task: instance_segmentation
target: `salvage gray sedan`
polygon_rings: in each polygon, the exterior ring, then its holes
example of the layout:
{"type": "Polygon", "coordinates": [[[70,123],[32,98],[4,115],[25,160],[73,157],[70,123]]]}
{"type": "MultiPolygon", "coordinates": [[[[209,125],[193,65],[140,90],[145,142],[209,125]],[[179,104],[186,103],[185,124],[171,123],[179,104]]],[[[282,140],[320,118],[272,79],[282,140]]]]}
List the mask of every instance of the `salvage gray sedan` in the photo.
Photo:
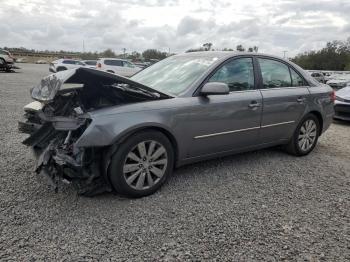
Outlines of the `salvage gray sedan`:
{"type": "Polygon", "coordinates": [[[334,112],[334,93],[330,87],[319,83],[295,64],[279,58],[261,54],[222,52],[199,52],[172,56],[151,66],[129,78],[86,68],[82,68],[56,73],[45,78],[30,92],[35,102],[25,106],[25,121],[18,122],[20,131],[31,134],[23,143],[33,148],[38,160],[36,172],[47,177],[54,188],[62,181],[72,183],[81,194],[92,195],[109,189],[134,198],[152,194],[165,182],[176,166],[235,153],[280,145],[284,145],[289,153],[300,156],[310,153],[316,145],[318,138],[330,125],[334,112]]]}

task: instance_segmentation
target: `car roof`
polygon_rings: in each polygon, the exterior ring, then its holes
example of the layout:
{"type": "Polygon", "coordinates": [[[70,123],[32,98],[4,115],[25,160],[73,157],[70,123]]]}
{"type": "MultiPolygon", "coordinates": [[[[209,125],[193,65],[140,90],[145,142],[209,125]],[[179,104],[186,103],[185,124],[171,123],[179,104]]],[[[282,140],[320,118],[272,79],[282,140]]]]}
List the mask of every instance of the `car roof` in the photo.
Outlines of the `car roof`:
{"type": "Polygon", "coordinates": [[[285,59],[278,56],[268,54],[252,52],[231,51],[200,51],[198,52],[193,52],[183,53],[175,55],[176,56],[191,56],[208,57],[212,57],[227,58],[237,56],[247,55],[248,56],[264,56],[277,59],[283,60],[289,63],[291,63],[291,61],[285,59]]]}

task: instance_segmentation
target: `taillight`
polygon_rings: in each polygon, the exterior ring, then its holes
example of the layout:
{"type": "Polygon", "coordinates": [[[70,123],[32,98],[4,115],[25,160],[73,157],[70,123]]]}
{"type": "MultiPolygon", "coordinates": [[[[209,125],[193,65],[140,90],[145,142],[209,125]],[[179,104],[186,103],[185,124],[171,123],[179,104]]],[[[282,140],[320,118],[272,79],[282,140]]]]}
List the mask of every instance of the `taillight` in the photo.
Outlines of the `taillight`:
{"type": "Polygon", "coordinates": [[[101,63],[97,63],[97,68],[101,68],[101,63]]]}
{"type": "Polygon", "coordinates": [[[336,99],[336,95],[334,90],[332,90],[332,92],[330,94],[331,101],[334,102],[336,99]]]}

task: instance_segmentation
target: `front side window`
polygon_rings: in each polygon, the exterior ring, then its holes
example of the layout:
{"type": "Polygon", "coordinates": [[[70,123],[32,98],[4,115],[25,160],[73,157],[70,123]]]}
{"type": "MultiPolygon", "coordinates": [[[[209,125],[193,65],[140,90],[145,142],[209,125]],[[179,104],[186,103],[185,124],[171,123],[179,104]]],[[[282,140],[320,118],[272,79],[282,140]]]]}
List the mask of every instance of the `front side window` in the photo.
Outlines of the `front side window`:
{"type": "Polygon", "coordinates": [[[303,86],[305,85],[304,82],[303,78],[291,68],[290,69],[292,81],[292,85],[293,87],[298,86],[303,86]]]}
{"type": "Polygon", "coordinates": [[[237,91],[250,90],[254,89],[254,71],[252,58],[238,58],[240,59],[235,59],[225,64],[215,72],[213,76],[209,80],[209,82],[221,82],[226,83],[231,91],[237,91]]]}
{"type": "Polygon", "coordinates": [[[263,80],[263,88],[273,88],[286,87],[290,87],[292,86],[291,79],[288,66],[283,63],[274,60],[258,58],[259,63],[263,80]]]}

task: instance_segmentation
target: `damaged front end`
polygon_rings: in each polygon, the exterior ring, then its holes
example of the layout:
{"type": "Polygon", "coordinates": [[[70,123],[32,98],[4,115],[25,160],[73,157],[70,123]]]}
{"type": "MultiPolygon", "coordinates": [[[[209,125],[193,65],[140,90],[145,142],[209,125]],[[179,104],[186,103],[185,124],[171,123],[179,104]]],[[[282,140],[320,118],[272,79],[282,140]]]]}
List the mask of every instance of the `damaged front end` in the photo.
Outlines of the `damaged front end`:
{"type": "Polygon", "coordinates": [[[89,112],[108,107],[151,100],[166,98],[166,94],[160,93],[124,77],[86,68],[78,69],[65,71],[50,75],[42,80],[39,85],[30,90],[32,97],[35,101],[24,107],[24,121],[19,121],[19,131],[30,135],[22,143],[32,148],[37,160],[35,171],[48,179],[50,185],[56,190],[61,182],[65,182],[73,184],[81,195],[94,195],[111,189],[104,173],[106,169],[104,158],[109,149],[105,147],[78,147],[76,141],[86,134],[87,128],[92,122],[89,112]]]}

